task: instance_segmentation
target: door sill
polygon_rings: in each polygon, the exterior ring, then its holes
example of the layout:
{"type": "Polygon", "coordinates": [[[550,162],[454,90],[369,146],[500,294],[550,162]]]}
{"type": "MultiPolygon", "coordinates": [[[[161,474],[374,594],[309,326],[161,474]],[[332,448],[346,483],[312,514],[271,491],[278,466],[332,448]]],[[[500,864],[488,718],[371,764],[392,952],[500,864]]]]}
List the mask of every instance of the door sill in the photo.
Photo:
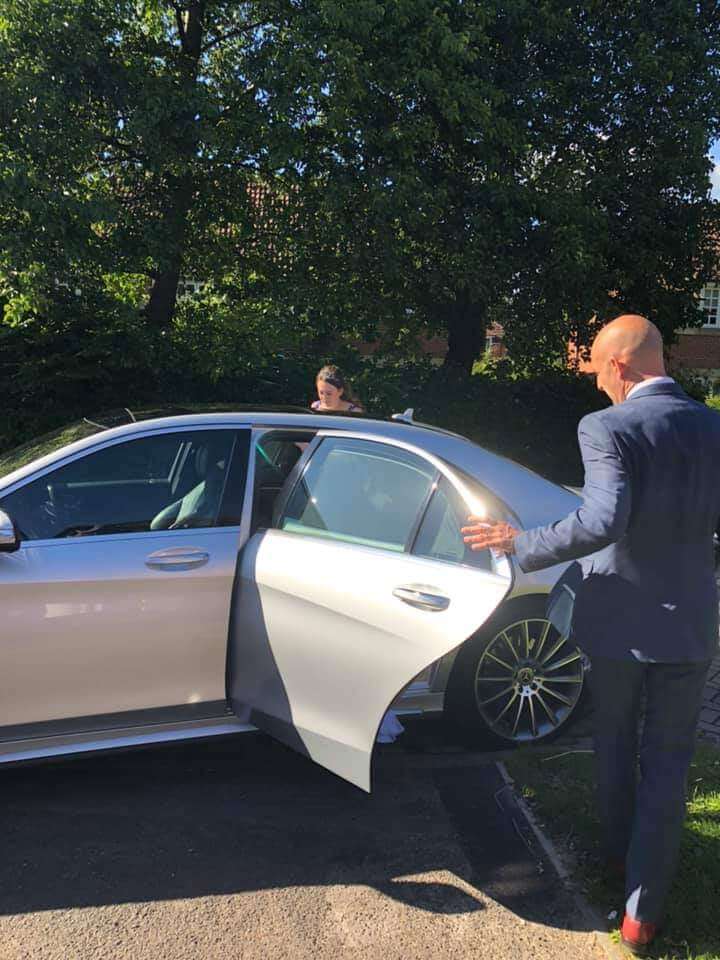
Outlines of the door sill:
{"type": "Polygon", "coordinates": [[[11,741],[0,744],[0,764],[8,764],[117,749],[228,735],[256,731],[254,726],[227,715],[182,722],[145,725],[141,727],[116,728],[112,730],[88,732],[11,741]]]}

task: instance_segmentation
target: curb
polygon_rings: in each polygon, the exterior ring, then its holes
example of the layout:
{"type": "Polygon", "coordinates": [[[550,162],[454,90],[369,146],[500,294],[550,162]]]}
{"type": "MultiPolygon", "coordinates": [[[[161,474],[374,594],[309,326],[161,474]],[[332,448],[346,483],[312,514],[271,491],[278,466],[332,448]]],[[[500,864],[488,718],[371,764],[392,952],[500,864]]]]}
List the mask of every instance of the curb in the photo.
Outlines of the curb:
{"type": "Polygon", "coordinates": [[[605,929],[606,923],[602,915],[587,902],[572,879],[552,841],[540,826],[534,814],[525,801],[515,790],[515,784],[502,761],[496,761],[496,766],[504,783],[512,792],[515,803],[522,814],[548,860],[557,874],[561,882],[572,898],[579,913],[592,929],[595,941],[603,951],[609,960],[627,960],[629,954],[611,939],[605,929]]]}

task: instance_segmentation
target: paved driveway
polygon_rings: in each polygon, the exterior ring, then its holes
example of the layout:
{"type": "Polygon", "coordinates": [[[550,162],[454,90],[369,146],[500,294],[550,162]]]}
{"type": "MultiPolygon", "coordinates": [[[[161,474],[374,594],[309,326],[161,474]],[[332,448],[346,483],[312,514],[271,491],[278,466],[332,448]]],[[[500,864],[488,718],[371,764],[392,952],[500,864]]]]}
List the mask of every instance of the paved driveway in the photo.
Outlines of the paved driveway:
{"type": "Polygon", "coordinates": [[[377,791],[371,798],[261,735],[2,771],[3,856],[0,860],[0,959],[97,960],[124,958],[135,960],[254,960],[258,958],[400,960],[507,957],[588,960],[602,956],[592,933],[586,932],[553,873],[529,840],[493,765],[471,755],[428,757],[403,750],[383,752],[377,764],[377,791]]]}

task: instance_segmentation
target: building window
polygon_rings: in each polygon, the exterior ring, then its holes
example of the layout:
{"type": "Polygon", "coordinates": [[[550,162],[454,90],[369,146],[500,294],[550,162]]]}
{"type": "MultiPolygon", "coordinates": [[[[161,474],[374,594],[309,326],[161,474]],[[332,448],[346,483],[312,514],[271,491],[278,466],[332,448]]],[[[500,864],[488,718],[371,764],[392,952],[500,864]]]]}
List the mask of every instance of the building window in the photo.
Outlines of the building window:
{"type": "Polygon", "coordinates": [[[704,321],[703,326],[708,327],[720,328],[720,284],[709,284],[702,289],[700,297],[700,308],[704,315],[704,321]]]}
{"type": "Polygon", "coordinates": [[[205,281],[200,281],[189,279],[181,279],[178,284],[177,291],[177,300],[189,299],[193,297],[199,296],[204,292],[206,285],[205,281]]]}

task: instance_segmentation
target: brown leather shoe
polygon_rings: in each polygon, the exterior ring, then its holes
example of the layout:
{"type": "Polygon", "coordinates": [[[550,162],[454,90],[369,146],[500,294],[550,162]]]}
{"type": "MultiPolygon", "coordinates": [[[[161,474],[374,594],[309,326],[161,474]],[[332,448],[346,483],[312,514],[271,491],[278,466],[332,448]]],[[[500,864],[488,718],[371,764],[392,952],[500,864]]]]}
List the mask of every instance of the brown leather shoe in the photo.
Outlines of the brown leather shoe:
{"type": "Polygon", "coordinates": [[[645,956],[648,952],[649,945],[656,935],[657,929],[657,924],[652,922],[638,921],[631,918],[625,913],[621,929],[621,941],[635,956],[645,956]]]}

